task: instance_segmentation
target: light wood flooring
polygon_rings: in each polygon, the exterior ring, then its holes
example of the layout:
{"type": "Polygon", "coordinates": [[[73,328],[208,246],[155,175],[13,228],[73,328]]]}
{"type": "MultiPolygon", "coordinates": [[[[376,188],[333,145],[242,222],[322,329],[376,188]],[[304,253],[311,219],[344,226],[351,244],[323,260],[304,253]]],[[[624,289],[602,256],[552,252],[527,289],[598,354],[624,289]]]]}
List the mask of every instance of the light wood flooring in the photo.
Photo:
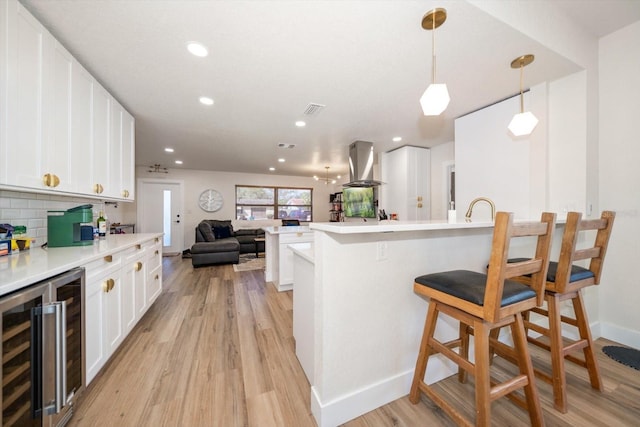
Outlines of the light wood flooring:
{"type": "MultiPolygon", "coordinates": [[[[163,259],[164,291],[80,399],[69,426],[316,426],[309,408],[310,391],[309,384],[295,356],[292,332],[292,292],[277,293],[273,286],[265,284],[262,270],[235,273],[231,265],[193,269],[190,260],[173,257],[163,259]]],[[[599,348],[612,343],[602,339],[597,341],[599,362],[606,390],[602,395],[589,387],[586,374],[569,365],[569,413],[562,415],[552,408],[551,386],[537,381],[547,426],[640,426],[640,372],[613,361],[602,353],[599,348]]],[[[345,424],[349,427],[380,426],[454,426],[453,422],[426,398],[419,405],[412,405],[406,396],[345,424]]],[[[524,426],[529,424],[528,415],[505,398],[492,404],[493,424],[497,426],[524,426]]],[[[467,384],[459,384],[454,376],[439,383],[438,388],[461,406],[470,417],[474,413],[472,380],[467,384]]],[[[536,362],[549,359],[548,355],[531,347],[532,355],[536,362]]],[[[508,363],[497,361],[494,369],[512,369],[508,363]]]]}

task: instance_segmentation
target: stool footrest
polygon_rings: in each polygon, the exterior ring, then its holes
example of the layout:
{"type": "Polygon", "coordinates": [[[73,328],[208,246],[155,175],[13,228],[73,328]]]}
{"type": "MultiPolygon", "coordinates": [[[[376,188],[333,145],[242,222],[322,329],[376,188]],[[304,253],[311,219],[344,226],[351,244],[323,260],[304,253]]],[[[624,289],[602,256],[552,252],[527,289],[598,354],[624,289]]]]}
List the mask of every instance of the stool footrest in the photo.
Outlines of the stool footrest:
{"type": "Polygon", "coordinates": [[[565,358],[569,354],[582,349],[588,346],[588,344],[587,340],[583,339],[574,342],[568,345],[563,348],[563,355],[565,358]]]}
{"type": "Polygon", "coordinates": [[[475,426],[469,420],[463,417],[450,403],[445,400],[430,387],[423,382],[419,382],[419,389],[423,392],[434,402],[452,418],[457,424],[461,426],[471,427],[475,426]]]}
{"type": "Polygon", "coordinates": [[[490,395],[490,400],[492,401],[504,396],[510,394],[519,389],[527,385],[529,381],[526,375],[519,375],[508,380],[498,384],[491,388],[490,395]]]}
{"type": "Polygon", "coordinates": [[[453,361],[457,364],[467,372],[473,374],[474,370],[474,365],[466,359],[453,351],[448,344],[457,343],[459,344],[455,347],[460,347],[460,339],[454,340],[446,343],[442,343],[438,341],[434,338],[429,338],[429,346],[436,350],[434,353],[432,350],[431,354],[440,353],[446,357],[453,361]]]}

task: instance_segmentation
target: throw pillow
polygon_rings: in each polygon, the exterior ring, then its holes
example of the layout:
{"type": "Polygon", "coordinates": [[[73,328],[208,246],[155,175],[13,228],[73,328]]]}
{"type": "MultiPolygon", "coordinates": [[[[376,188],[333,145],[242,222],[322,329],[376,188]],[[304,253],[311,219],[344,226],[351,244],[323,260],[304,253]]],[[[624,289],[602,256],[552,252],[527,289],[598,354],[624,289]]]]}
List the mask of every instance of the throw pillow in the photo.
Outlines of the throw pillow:
{"type": "Polygon", "coordinates": [[[231,237],[231,231],[229,227],[225,226],[226,227],[213,227],[213,232],[215,236],[217,239],[221,239],[231,237]]]}
{"type": "Polygon", "coordinates": [[[206,242],[211,242],[215,241],[215,236],[213,231],[211,225],[205,222],[201,222],[198,226],[198,228],[201,233],[204,237],[206,242]]]}

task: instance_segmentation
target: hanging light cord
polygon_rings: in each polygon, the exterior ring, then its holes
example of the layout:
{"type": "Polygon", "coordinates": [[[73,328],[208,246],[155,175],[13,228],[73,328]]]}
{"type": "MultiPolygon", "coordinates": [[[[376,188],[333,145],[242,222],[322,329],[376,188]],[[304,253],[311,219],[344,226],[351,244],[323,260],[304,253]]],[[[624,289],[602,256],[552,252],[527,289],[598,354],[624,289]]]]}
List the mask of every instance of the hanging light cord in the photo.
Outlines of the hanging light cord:
{"type": "Polygon", "coordinates": [[[520,99],[521,113],[524,113],[523,91],[523,72],[524,66],[523,62],[521,62],[520,67],[520,99]]]}
{"type": "Polygon", "coordinates": [[[436,61],[435,40],[435,35],[436,29],[435,20],[436,13],[433,13],[432,16],[433,27],[432,30],[432,83],[434,83],[435,85],[436,79],[436,61]]]}

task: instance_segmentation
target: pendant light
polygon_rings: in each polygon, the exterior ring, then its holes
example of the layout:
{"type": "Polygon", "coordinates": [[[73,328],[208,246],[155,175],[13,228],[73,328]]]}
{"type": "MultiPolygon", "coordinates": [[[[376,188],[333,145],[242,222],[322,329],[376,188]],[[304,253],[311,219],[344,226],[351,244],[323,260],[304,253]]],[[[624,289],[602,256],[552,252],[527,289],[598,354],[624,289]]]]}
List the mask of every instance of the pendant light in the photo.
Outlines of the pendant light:
{"type": "Polygon", "coordinates": [[[526,54],[515,59],[511,63],[511,68],[515,69],[520,67],[520,113],[514,115],[508,127],[509,131],[516,137],[530,135],[539,121],[531,111],[524,112],[523,88],[523,71],[524,67],[530,64],[534,61],[534,55],[530,54],[526,54]]]}
{"type": "MultiPolygon", "coordinates": [[[[330,167],[329,166],[325,166],[326,173],[326,177],[325,178],[315,175],[313,178],[317,181],[322,181],[327,185],[331,183],[331,184],[335,184],[337,180],[329,178],[329,171],[330,167]]],[[[340,178],[340,176],[337,177],[340,178]]]]}
{"type": "Polygon", "coordinates": [[[437,8],[426,13],[422,20],[422,28],[426,30],[432,30],[432,82],[428,87],[420,99],[420,103],[425,116],[436,116],[441,114],[448,106],[450,99],[446,85],[445,83],[436,84],[436,64],[435,41],[435,29],[445,22],[447,16],[445,8],[437,8]]]}

